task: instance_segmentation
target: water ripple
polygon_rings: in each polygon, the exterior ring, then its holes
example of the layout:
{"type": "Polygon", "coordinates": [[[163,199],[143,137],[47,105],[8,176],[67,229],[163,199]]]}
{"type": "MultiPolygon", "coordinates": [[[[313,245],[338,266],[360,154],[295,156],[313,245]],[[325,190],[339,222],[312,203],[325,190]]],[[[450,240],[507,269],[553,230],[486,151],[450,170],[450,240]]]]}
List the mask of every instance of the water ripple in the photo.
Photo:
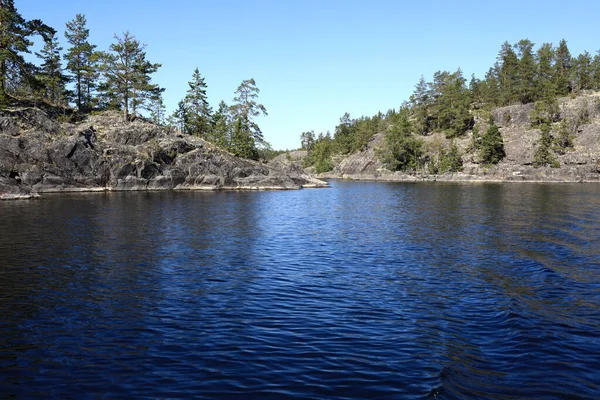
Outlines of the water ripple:
{"type": "Polygon", "coordinates": [[[598,398],[600,394],[600,198],[598,185],[430,185],[333,182],[331,190],[253,193],[140,193],[48,196],[40,202],[0,203],[0,231],[12,233],[0,237],[0,398],[148,398],[424,398],[447,399],[598,398]]]}

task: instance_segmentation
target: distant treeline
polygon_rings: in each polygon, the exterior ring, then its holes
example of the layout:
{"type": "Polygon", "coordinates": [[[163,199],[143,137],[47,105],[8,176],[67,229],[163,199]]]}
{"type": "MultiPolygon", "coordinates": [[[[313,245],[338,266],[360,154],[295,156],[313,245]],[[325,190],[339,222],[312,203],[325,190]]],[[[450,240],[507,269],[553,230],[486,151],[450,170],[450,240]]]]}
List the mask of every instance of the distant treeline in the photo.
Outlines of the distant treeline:
{"type": "MultiPolygon", "coordinates": [[[[472,76],[468,83],[460,68],[455,72],[437,71],[430,82],[422,76],[409,100],[397,110],[389,110],[386,114],[380,113],[374,116],[352,119],[348,113],[342,117],[333,134],[329,132],[316,135],[313,131],[301,133],[302,148],[309,151],[304,166],[314,166],[319,173],[332,169],[332,156],[350,154],[364,149],[371,138],[379,132],[389,131],[385,143],[378,156],[390,170],[415,170],[427,167],[430,173],[460,170],[462,164],[455,145],[441,149],[435,163],[423,159],[423,141],[418,138],[436,132],[444,132],[448,139],[458,138],[474,128],[475,114],[488,115],[493,107],[536,102],[536,109],[532,124],[543,132],[536,153],[535,166],[556,165],[549,149],[558,151],[572,145],[571,129],[565,121],[559,127],[557,97],[578,94],[585,90],[600,90],[600,55],[592,56],[586,51],[576,57],[572,56],[564,39],[556,46],[550,43],[543,43],[536,51],[532,42],[525,39],[513,45],[507,42],[502,45],[495,63],[488,71],[483,80],[472,76]]],[[[472,148],[479,153],[481,162],[495,164],[504,157],[502,139],[493,121],[486,118],[483,131],[474,130],[472,148]]]]}
{"type": "Polygon", "coordinates": [[[187,93],[171,116],[166,117],[162,94],[165,89],[152,82],[152,75],[161,67],[161,63],[153,63],[146,59],[145,46],[130,33],[125,31],[121,36],[114,35],[115,40],[106,51],[100,51],[89,40],[89,32],[85,15],[79,14],[66,24],[64,35],[68,46],[64,53],[55,29],[38,20],[27,21],[18,13],[13,0],[0,0],[0,107],[6,107],[23,99],[39,101],[58,107],[74,107],[77,113],[84,114],[94,111],[121,110],[125,120],[144,112],[157,124],[169,124],[180,128],[183,133],[200,136],[242,157],[256,159],[271,152],[269,144],[264,140],[261,130],[254,120],[258,115],[267,115],[266,107],[256,102],[259,91],[253,78],[243,81],[234,93],[233,103],[229,106],[222,100],[217,111],[213,112],[207,100],[206,84],[198,69],[193,72],[187,93]],[[25,60],[24,54],[31,52],[32,38],[38,34],[44,41],[43,49],[35,53],[39,62],[35,64],[25,60]]]}

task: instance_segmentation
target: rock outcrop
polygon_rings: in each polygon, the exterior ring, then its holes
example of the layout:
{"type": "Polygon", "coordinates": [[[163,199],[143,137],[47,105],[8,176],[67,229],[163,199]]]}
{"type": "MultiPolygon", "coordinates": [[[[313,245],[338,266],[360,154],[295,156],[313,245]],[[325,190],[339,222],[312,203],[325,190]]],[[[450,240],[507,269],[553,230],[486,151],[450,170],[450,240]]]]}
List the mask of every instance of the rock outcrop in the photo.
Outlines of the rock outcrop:
{"type": "Polygon", "coordinates": [[[60,123],[48,117],[44,111],[33,108],[0,111],[0,198],[24,198],[47,192],[109,190],[168,190],[172,189],[191,190],[199,189],[208,190],[230,189],[235,190],[286,189],[297,189],[303,187],[326,186],[324,182],[310,176],[301,169],[292,167],[283,169],[249,160],[241,159],[199,138],[179,134],[174,130],[138,120],[134,122],[123,122],[120,113],[107,112],[92,116],[79,123],[60,123]]]}
{"type": "MultiPolygon", "coordinates": [[[[376,134],[363,151],[342,158],[334,159],[334,167],[332,171],[317,176],[322,179],[331,178],[365,180],[404,181],[438,180],[449,181],[523,181],[546,182],[600,182],[600,93],[590,93],[574,98],[564,98],[559,101],[561,118],[567,118],[571,121],[578,121],[574,134],[573,147],[565,150],[563,154],[553,154],[560,167],[556,168],[547,167],[535,168],[533,164],[535,150],[540,136],[540,131],[531,127],[529,116],[534,108],[533,104],[509,106],[493,110],[492,114],[502,134],[506,153],[505,159],[496,166],[486,166],[479,163],[477,153],[472,147],[472,132],[468,132],[464,137],[456,139],[456,143],[462,155],[464,169],[461,173],[430,174],[425,171],[411,174],[386,170],[376,156],[376,149],[384,144],[385,133],[376,134]]],[[[421,138],[425,141],[426,158],[432,156],[431,150],[443,146],[449,149],[450,141],[440,132],[421,138]]],[[[301,159],[293,162],[301,164],[301,159]]]]}

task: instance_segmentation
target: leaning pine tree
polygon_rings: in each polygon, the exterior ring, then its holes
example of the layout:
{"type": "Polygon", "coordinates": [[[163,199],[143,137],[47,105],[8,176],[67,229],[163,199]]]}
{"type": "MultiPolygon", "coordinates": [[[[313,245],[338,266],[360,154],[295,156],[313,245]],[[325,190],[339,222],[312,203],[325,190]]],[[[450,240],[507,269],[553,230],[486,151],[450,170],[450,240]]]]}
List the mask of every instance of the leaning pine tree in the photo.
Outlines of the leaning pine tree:
{"type": "Polygon", "coordinates": [[[250,79],[242,82],[235,92],[234,103],[231,107],[231,113],[235,122],[234,128],[231,139],[230,150],[235,154],[242,157],[254,159],[258,159],[257,145],[263,146],[267,145],[261,131],[254,118],[263,115],[268,115],[266,109],[262,104],[258,104],[256,100],[260,91],[256,86],[254,79],[250,79]]]}

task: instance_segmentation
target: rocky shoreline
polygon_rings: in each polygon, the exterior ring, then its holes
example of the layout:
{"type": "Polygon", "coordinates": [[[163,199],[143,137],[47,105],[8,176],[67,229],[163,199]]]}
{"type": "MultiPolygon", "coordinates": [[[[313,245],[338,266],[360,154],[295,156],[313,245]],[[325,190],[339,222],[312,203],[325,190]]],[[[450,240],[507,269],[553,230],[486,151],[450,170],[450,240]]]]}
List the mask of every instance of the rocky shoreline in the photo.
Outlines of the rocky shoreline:
{"type": "Polygon", "coordinates": [[[42,193],[65,192],[186,190],[288,190],[312,187],[326,187],[326,183],[311,176],[302,169],[293,166],[283,169],[251,160],[241,159],[200,138],[180,134],[172,128],[159,126],[139,120],[132,122],[124,122],[120,113],[105,112],[90,116],[77,123],[60,123],[50,117],[42,110],[30,107],[0,111],[0,199],[16,199],[37,198],[42,193]]]}
{"type": "MultiPolygon", "coordinates": [[[[560,116],[569,120],[578,122],[572,133],[573,147],[552,155],[559,166],[534,167],[534,156],[540,136],[540,130],[531,126],[530,115],[533,109],[533,104],[507,106],[495,109],[491,113],[499,128],[503,138],[506,157],[496,165],[487,166],[481,164],[477,153],[473,148],[473,131],[455,140],[461,156],[464,170],[454,173],[430,174],[425,167],[416,172],[395,172],[385,169],[377,155],[377,151],[385,142],[386,133],[382,132],[374,136],[363,150],[356,153],[343,156],[334,156],[332,160],[333,167],[331,171],[314,175],[320,179],[338,179],[392,182],[543,182],[551,183],[570,182],[600,182],[600,92],[590,92],[574,98],[568,97],[559,100],[560,116]]],[[[442,147],[449,149],[450,142],[441,131],[420,138],[424,141],[425,159],[432,159],[436,157],[435,150],[442,147]]],[[[307,151],[294,151],[280,156],[276,159],[278,163],[302,166],[307,151]]],[[[314,173],[314,167],[306,170],[314,173]]]]}

